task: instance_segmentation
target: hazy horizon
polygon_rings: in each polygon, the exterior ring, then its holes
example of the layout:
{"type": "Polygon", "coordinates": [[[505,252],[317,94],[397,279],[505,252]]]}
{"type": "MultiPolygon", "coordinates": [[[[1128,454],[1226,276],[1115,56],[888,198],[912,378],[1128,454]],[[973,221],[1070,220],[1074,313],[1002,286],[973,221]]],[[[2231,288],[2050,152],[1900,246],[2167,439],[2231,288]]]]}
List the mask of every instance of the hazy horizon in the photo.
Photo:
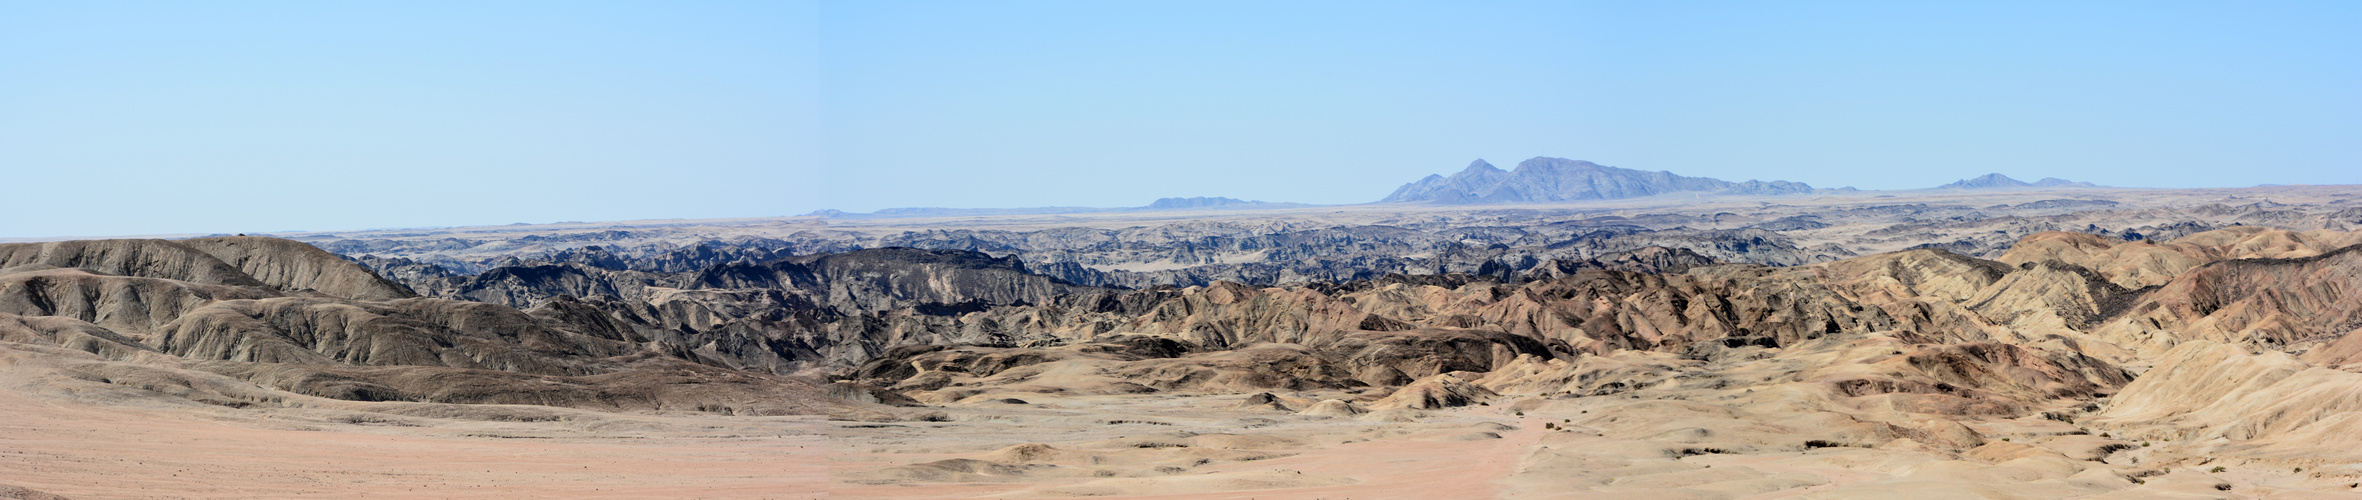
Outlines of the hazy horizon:
{"type": "Polygon", "coordinates": [[[471,226],[526,222],[752,217],[904,207],[1136,207],[1162,197],[1215,197],[1318,204],[1367,203],[1428,174],[1450,175],[1480,157],[1504,169],[1537,155],[1726,180],[1790,180],[1827,188],[1918,189],[1995,172],[2028,181],[2050,177],[2132,188],[2362,183],[2362,144],[2350,140],[2362,119],[2360,6],[2340,2],[2224,5],[2150,3],[1913,5],[1871,3],[1727,4],[1488,3],[1476,5],[1333,3],[702,3],[665,6],[521,2],[496,4],[0,4],[0,154],[22,214],[0,224],[0,238],[471,226]]]}

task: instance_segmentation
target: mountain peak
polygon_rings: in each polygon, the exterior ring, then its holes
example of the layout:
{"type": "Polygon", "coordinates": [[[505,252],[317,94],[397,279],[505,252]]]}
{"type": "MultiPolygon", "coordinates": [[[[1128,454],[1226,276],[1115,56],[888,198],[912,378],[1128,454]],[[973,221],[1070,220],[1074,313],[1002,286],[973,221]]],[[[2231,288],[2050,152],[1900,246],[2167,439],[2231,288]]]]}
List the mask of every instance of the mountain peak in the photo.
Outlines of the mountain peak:
{"type": "Polygon", "coordinates": [[[1480,158],[1475,160],[1464,169],[1462,173],[1491,171],[1490,172],[1505,172],[1491,164],[1485,160],[1480,158]]]}

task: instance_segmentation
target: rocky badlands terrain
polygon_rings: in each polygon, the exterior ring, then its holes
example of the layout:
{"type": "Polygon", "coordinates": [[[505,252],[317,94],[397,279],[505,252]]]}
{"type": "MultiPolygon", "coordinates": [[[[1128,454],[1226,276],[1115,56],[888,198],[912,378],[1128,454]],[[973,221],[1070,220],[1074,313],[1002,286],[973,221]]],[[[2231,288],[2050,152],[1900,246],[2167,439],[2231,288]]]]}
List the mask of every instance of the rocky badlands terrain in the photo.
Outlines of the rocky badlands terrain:
{"type": "Polygon", "coordinates": [[[633,498],[1007,498],[1105,496],[1172,498],[2298,498],[2362,496],[2362,222],[2362,188],[2336,185],[2145,191],[1983,178],[1942,189],[1886,192],[1636,174],[1542,159],[1509,173],[1484,165],[1408,185],[1386,203],[1329,207],[1198,199],[1138,210],[940,211],[149,239],[0,244],[0,498],[574,497],[633,498]]]}

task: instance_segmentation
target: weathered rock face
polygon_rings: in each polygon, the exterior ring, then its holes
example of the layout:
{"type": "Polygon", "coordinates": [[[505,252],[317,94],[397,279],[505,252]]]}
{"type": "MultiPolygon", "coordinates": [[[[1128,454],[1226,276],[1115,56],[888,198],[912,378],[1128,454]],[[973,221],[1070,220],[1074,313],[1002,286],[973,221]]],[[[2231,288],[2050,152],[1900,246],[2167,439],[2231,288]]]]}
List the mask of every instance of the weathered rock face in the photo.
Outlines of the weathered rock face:
{"type": "Polygon", "coordinates": [[[265,284],[206,252],[177,243],[163,240],[82,240],[56,242],[0,245],[0,271],[19,272],[59,268],[78,268],[93,274],[163,279],[201,284],[257,287],[265,284]]]}
{"type": "Polygon", "coordinates": [[[2077,265],[2099,273],[2118,286],[2131,289],[2162,285],[2181,274],[2204,264],[2232,259],[2281,259],[2310,257],[2362,242],[2356,233],[2329,231],[2299,232],[2251,226],[2241,226],[2197,233],[2164,242],[2134,241],[2130,242],[2083,233],[2047,232],[2029,235],[1997,260],[2012,265],[2054,260],[2077,265]]]}
{"type": "MultiPolygon", "coordinates": [[[[656,342],[673,355],[717,366],[787,373],[817,366],[834,357],[846,365],[864,360],[884,347],[908,342],[990,342],[990,325],[968,333],[933,331],[898,334],[880,330],[913,329],[908,326],[877,326],[887,318],[904,318],[910,322],[939,322],[942,315],[1006,306],[1084,300],[1102,291],[1027,272],[1020,261],[972,252],[892,248],[781,259],[763,263],[731,263],[690,272],[668,273],[610,269],[583,263],[502,266],[475,276],[434,278],[420,285],[429,295],[532,308],[533,315],[603,337],[656,342]]],[[[1108,307],[1143,307],[1137,298],[1105,298],[1108,307]]]]}
{"type": "Polygon", "coordinates": [[[608,371],[582,359],[619,356],[637,351],[637,346],[622,339],[605,339],[558,331],[517,310],[497,305],[438,299],[407,299],[395,301],[348,302],[311,298],[220,301],[192,311],[154,330],[150,342],[161,351],[190,358],[265,363],[313,364],[442,366],[549,375],[578,375],[608,371]]]}
{"type": "Polygon", "coordinates": [[[606,296],[634,299],[644,298],[647,287],[668,285],[670,276],[638,271],[604,269],[576,263],[562,264],[532,264],[497,267],[473,276],[447,276],[417,284],[429,296],[493,303],[520,308],[528,308],[558,297],[587,297],[606,296]]]}
{"type": "MultiPolygon", "coordinates": [[[[120,375],[126,384],[147,384],[131,374],[142,369],[105,364],[122,361],[191,368],[301,394],[359,400],[538,404],[609,409],[711,411],[769,414],[822,412],[810,383],[700,364],[688,346],[656,343],[633,328],[585,328],[561,314],[531,315],[503,305],[417,297],[361,267],[301,243],[261,238],[211,238],[182,243],[153,240],[120,240],[0,246],[0,258],[10,265],[0,271],[0,342],[55,347],[94,354],[111,361],[74,365],[120,375]]],[[[269,400],[244,399],[233,404],[276,404],[269,400]]],[[[221,392],[216,388],[188,392],[194,397],[221,392]]],[[[116,375],[92,375],[94,380],[116,380],[116,375]]]]}
{"type": "Polygon", "coordinates": [[[771,290],[798,295],[803,301],[820,305],[833,314],[853,314],[916,306],[962,308],[1049,303],[1062,296],[1089,290],[1051,277],[1030,273],[1014,258],[995,258],[978,252],[887,248],[779,259],[763,263],[730,263],[687,272],[667,273],[616,269],[583,263],[539,263],[498,267],[474,276],[431,279],[421,285],[430,295],[528,307],[562,296],[582,298],[608,296],[637,301],[650,299],[652,289],[730,290],[771,290]]]}
{"type": "MultiPolygon", "coordinates": [[[[2189,270],[2125,307],[2125,314],[2095,330],[2094,334],[2117,344],[2159,351],[2187,340],[2210,340],[2273,350],[2292,350],[2339,341],[2338,336],[2362,326],[2362,262],[2362,246],[2351,246],[2319,255],[2292,259],[2242,259],[2216,262],[2189,270]]],[[[2351,360],[2325,352],[2320,362],[2344,365],[2351,360]]],[[[2342,346],[2329,351],[2343,352],[2349,348],[2342,346]]]]}
{"type": "MultiPolygon", "coordinates": [[[[1994,402],[2035,402],[2060,399],[2085,400],[2105,394],[2131,381],[2131,375],[2105,361],[2069,352],[2052,351],[1999,343],[1972,343],[1913,346],[1897,350],[1897,354],[1869,359],[1857,366],[1811,372],[1836,388],[1839,393],[1855,397],[1885,394],[1906,394],[1921,400],[1911,403],[1923,407],[1962,406],[1994,402]]],[[[2006,415],[2021,413],[2023,408],[1995,413],[2006,415]]]]}
{"type": "MultiPolygon", "coordinates": [[[[646,284],[581,299],[535,296],[537,315],[567,321],[610,338],[651,339],[696,350],[687,356],[717,365],[787,372],[819,366],[850,368],[901,344],[1020,345],[1088,341],[1107,335],[1158,335],[1213,351],[1266,343],[1299,345],[1347,357],[1347,342],[1378,346],[1408,337],[1377,334],[1420,329],[1419,342],[1446,338],[1509,349],[1474,362],[1441,370],[1485,371],[1521,352],[1558,356],[1634,349],[1678,352],[1700,342],[1777,347],[1834,335],[1884,331],[1934,342],[2030,341],[2008,328],[2081,328],[2127,293],[2068,265],[2017,268],[1934,250],[1920,250],[1784,269],[1743,266],[1702,267],[1668,275],[1583,268],[1516,284],[1464,275],[1400,276],[1365,282],[1301,287],[1253,287],[1229,282],[1186,289],[1108,290],[1077,287],[1026,272],[1013,261],[972,254],[895,250],[790,259],[759,265],[732,265],[648,281],[688,286],[687,290],[646,284]]],[[[475,282],[521,282],[524,269],[561,269],[570,278],[612,271],[572,264],[516,268],[475,282]]],[[[1395,384],[1440,372],[1432,366],[1390,373],[1374,369],[1356,375],[1369,384],[1395,384]]],[[[1633,257],[1679,264],[1685,252],[1662,250],[1633,257]]],[[[568,285],[556,289],[605,290],[568,285]]]]}
{"type": "Polygon", "coordinates": [[[1553,259],[1542,262],[1520,275],[1520,281],[1546,280],[1565,276],[1584,269],[1597,269],[1633,272],[1647,274],[1684,274],[1690,269],[1714,265],[1719,262],[1686,248],[1671,248],[1652,246],[1633,251],[1613,253],[1590,259],[1571,261],[1553,259]]]}
{"type": "Polygon", "coordinates": [[[129,359],[141,353],[153,353],[154,349],[106,328],[70,318],[0,314],[0,341],[43,346],[54,346],[95,354],[106,359],[117,360],[129,359]]]}
{"type": "Polygon", "coordinates": [[[0,313],[30,316],[53,316],[70,318],[125,332],[146,332],[216,300],[258,299],[281,296],[279,291],[264,288],[203,284],[157,278],[99,275],[77,268],[0,274],[0,313]]]}
{"type": "Polygon", "coordinates": [[[1090,290],[1030,272],[1016,258],[996,258],[978,252],[887,248],[781,259],[762,266],[724,266],[699,273],[694,283],[705,288],[776,288],[804,290],[840,313],[874,312],[916,305],[983,306],[1049,304],[1059,297],[1090,290]]]}
{"type": "MultiPolygon", "coordinates": [[[[1284,345],[1316,360],[1327,378],[1283,378],[1243,387],[1400,385],[1446,372],[1524,373],[1530,380],[1497,384],[1549,393],[1593,394],[1609,389],[1596,371],[1580,372],[1569,363],[1545,370],[1536,366],[1632,351],[1658,351],[1684,359],[1745,359],[1778,349],[1873,337],[1914,344],[1840,363],[1856,371],[1820,372],[1794,367],[1792,377],[1824,380],[1822,389],[1843,398],[1870,398],[1889,409],[1946,414],[2012,415],[2030,411],[2042,400],[2094,398],[2122,385],[2130,377],[2107,362],[2073,350],[2028,349],[2014,344],[2078,336],[2091,318],[2126,292],[2071,264],[2011,267],[1930,249],[1785,269],[1724,265],[1671,276],[1592,270],[1516,286],[1477,280],[1441,281],[1456,288],[1400,282],[1299,288],[1257,288],[1231,284],[1176,290],[1120,292],[1045,306],[1004,307],[954,316],[878,315],[865,328],[839,331],[841,341],[892,338],[863,350],[883,354],[852,374],[887,385],[928,378],[929,368],[907,358],[952,355],[892,348],[897,343],[934,341],[1009,346],[1067,343],[1140,335],[1173,339],[1197,353],[1284,345]],[[1091,307],[1109,303],[1155,304],[1148,307],[1091,307]],[[892,334],[861,338],[860,329],[892,334]],[[2017,315],[1995,321],[1986,315],[2017,315]]],[[[1615,377],[1624,388],[1651,385],[1677,367],[1659,364],[1615,377]]],[[[1131,369],[1141,385],[1169,384],[1177,372],[1131,369]]],[[[1184,357],[1140,365],[1177,366],[1192,363],[1184,357]]],[[[998,346],[1001,359],[1029,349],[998,346]]],[[[1225,380],[1272,380],[1229,374],[1225,380]]],[[[940,390],[933,383],[906,387],[940,390]]]]}
{"type": "Polygon", "coordinates": [[[2080,329],[2114,311],[2107,309],[2127,299],[2130,292],[2083,267],[2054,260],[2029,262],[1968,298],[1963,305],[1995,324],[2025,329],[2080,329]]]}
{"type": "Polygon", "coordinates": [[[363,267],[353,265],[336,255],[302,243],[276,238],[242,236],[188,239],[177,243],[205,252],[268,285],[284,290],[311,291],[345,299],[378,300],[408,298],[417,296],[403,286],[388,280],[363,267]]]}

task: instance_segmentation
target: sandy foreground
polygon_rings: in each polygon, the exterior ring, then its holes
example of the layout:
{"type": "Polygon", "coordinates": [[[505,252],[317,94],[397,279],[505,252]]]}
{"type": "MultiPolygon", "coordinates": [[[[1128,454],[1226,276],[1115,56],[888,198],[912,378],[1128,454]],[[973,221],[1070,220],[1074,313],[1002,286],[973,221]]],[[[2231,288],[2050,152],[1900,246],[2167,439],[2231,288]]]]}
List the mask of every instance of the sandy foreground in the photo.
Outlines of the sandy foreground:
{"type": "Polygon", "coordinates": [[[384,419],[333,417],[283,410],[198,410],[85,405],[0,391],[0,484],[77,499],[138,498],[824,498],[826,441],[817,418],[615,416],[598,422],[479,422],[436,419],[384,419]]]}
{"type": "MultiPolygon", "coordinates": [[[[1817,498],[2359,498],[2344,478],[2298,473],[2272,465],[2225,461],[2226,470],[2216,474],[2156,447],[2113,453],[2087,453],[2092,446],[2118,442],[2083,434],[2073,425],[2037,418],[1966,422],[1996,442],[1965,453],[1929,448],[1906,439],[1874,446],[1850,444],[1800,449],[1746,445],[1816,431],[1791,419],[1789,431],[1763,432],[1785,417],[1728,413],[1711,405],[1620,397],[1506,397],[1484,405],[1434,410],[1389,410],[1353,415],[1314,415],[1236,406],[1240,395],[1148,395],[1061,397],[1039,394],[987,394],[945,407],[947,422],[832,422],[837,454],[831,457],[832,498],[1044,498],[1067,497],[1184,498],[1817,498]]],[[[1282,394],[1296,408],[1346,394],[1282,394]]]]}
{"type": "Polygon", "coordinates": [[[1515,474],[1520,459],[1546,435],[1538,419],[1506,415],[1490,406],[1433,419],[1432,423],[1372,423],[1343,418],[1297,416],[1279,412],[1229,411],[1218,408],[1243,397],[1236,395],[1055,397],[1026,395],[1045,402],[1004,408],[953,408],[954,422],[873,424],[838,422],[839,451],[830,468],[840,481],[833,493],[839,498],[973,498],[1114,496],[1144,498],[1490,498],[1509,491],[1501,481],[1515,474]],[[1009,475],[901,476],[889,474],[967,456],[1035,462],[1040,468],[1009,475]],[[1007,453],[1013,447],[1050,446],[1051,455],[1030,460],[1007,453]]]}
{"type": "MultiPolygon", "coordinates": [[[[429,418],[331,409],[242,409],[86,402],[0,390],[0,484],[77,499],[146,498],[1331,498],[2355,498],[2327,478],[2232,462],[2225,473],[2206,473],[2191,465],[2146,466],[2166,459],[2153,447],[2078,460],[2059,455],[2096,443],[2064,423],[2033,419],[1969,422],[1985,435],[2016,438],[1967,453],[1925,449],[1908,442],[1787,450],[1735,448],[1765,419],[1698,415],[1699,405],[1622,397],[1509,397],[1463,408],[1324,415],[1242,406],[1236,394],[1162,394],[1067,396],[1032,393],[989,394],[936,409],[934,421],[853,422],[804,417],[622,414],[557,410],[560,418],[531,421],[429,418]]],[[[1280,403],[1300,409],[1347,393],[1284,393],[1280,403]]]]}

